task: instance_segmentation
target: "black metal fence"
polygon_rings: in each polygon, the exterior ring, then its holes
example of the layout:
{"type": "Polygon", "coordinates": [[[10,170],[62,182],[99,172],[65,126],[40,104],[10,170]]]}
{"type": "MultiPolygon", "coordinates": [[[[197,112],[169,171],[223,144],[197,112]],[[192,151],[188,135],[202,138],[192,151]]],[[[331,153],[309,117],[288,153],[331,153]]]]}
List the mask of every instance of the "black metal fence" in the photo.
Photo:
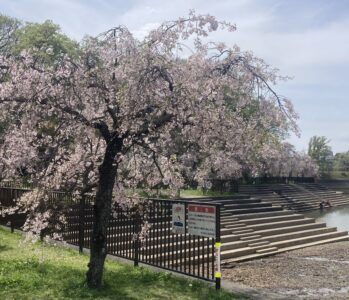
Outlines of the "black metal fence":
{"type": "Polygon", "coordinates": [[[247,183],[245,184],[277,184],[282,183],[280,184],[297,183],[314,183],[315,181],[314,177],[258,177],[254,178],[251,178],[245,182],[247,183]]]}
{"type": "Polygon", "coordinates": [[[315,177],[253,177],[255,178],[225,179],[208,179],[205,181],[210,182],[210,190],[216,191],[221,193],[226,192],[231,193],[235,193],[239,192],[239,186],[243,185],[272,184],[277,184],[300,183],[315,183],[315,177]]]}
{"type": "MultiPolygon", "coordinates": [[[[109,222],[107,240],[108,253],[120,257],[134,261],[135,266],[140,262],[202,279],[216,282],[216,288],[220,287],[219,247],[220,243],[220,204],[208,204],[197,201],[148,199],[139,199],[134,205],[122,207],[116,204],[109,222]],[[205,236],[190,234],[188,225],[191,219],[189,210],[196,208],[208,210],[214,218],[214,236],[212,232],[205,236]],[[173,232],[173,206],[179,204],[184,208],[182,224],[184,228],[181,232],[173,232]]],[[[66,215],[66,224],[63,231],[63,237],[66,242],[79,246],[80,251],[90,246],[93,223],[93,213],[94,197],[86,197],[77,201],[71,196],[58,192],[50,192],[50,203],[59,202],[64,196],[64,202],[69,204],[66,215]]],[[[13,205],[13,201],[29,190],[10,187],[0,187],[0,202],[3,207],[13,205]]],[[[18,228],[23,225],[26,215],[13,215],[0,219],[1,223],[10,224],[12,228],[18,228]]]]}

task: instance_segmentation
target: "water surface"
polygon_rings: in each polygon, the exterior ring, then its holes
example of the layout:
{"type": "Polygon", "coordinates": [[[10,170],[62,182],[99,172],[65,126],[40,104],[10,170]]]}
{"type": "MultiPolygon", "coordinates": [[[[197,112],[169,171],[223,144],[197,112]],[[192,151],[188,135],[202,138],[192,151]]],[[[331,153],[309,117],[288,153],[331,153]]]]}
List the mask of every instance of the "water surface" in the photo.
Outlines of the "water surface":
{"type": "Polygon", "coordinates": [[[322,211],[320,210],[313,211],[305,214],[308,217],[315,218],[317,222],[324,222],[330,227],[336,227],[340,230],[349,231],[349,205],[344,205],[346,206],[342,206],[335,208],[324,208],[322,211]]]}

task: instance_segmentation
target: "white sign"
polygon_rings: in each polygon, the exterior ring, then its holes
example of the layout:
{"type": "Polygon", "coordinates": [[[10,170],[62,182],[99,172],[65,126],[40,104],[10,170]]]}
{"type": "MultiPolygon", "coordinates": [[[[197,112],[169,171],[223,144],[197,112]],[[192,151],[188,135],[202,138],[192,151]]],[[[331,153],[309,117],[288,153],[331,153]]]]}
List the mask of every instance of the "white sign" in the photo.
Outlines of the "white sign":
{"type": "Polygon", "coordinates": [[[202,205],[192,204],[188,204],[188,233],[192,235],[216,238],[216,210],[215,206],[202,205]]]}
{"type": "Polygon", "coordinates": [[[184,234],[185,232],[185,205],[183,204],[173,204],[172,207],[172,232],[176,234],[184,234]]]}

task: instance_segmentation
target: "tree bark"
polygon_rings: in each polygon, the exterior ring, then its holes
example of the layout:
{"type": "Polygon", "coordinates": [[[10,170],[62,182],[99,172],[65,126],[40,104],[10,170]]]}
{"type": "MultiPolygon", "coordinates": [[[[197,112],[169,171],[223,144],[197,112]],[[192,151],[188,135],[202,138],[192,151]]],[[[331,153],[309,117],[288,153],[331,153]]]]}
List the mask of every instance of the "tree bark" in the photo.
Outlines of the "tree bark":
{"type": "Polygon", "coordinates": [[[96,195],[94,210],[94,221],[91,239],[90,260],[88,266],[88,271],[86,275],[88,286],[92,288],[98,288],[102,285],[102,280],[104,264],[107,253],[107,231],[111,210],[113,188],[116,178],[117,170],[117,166],[115,162],[115,157],[123,142],[118,141],[116,142],[109,142],[107,146],[103,162],[99,169],[99,183],[96,195]]]}

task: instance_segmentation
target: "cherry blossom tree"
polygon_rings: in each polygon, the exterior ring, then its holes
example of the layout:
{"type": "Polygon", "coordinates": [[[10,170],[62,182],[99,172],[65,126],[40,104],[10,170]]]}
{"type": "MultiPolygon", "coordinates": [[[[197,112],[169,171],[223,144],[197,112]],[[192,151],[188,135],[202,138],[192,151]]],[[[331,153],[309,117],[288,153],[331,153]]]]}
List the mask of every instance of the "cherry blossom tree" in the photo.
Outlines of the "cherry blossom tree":
{"type": "Polygon", "coordinates": [[[265,63],[248,52],[243,52],[236,46],[229,48],[225,44],[208,41],[209,33],[219,30],[235,31],[235,26],[225,22],[220,22],[210,15],[198,15],[191,11],[188,17],[164,23],[141,40],[136,39],[126,27],[117,27],[95,38],[86,38],[81,45],[81,55],[73,58],[67,55],[59,58],[52,64],[40,64],[27,52],[23,52],[20,57],[0,57],[0,118],[11,117],[13,121],[5,134],[0,163],[4,168],[6,178],[27,175],[38,188],[22,197],[18,204],[32,212],[25,226],[27,230],[41,230],[48,224],[53,213],[45,211],[45,190],[56,189],[70,191],[77,195],[95,192],[94,219],[87,283],[91,287],[99,287],[102,282],[103,266],[107,251],[107,228],[113,201],[125,204],[127,192],[138,187],[149,188],[163,184],[173,191],[183,186],[183,174],[193,176],[199,181],[212,172],[219,177],[239,177],[243,169],[254,165],[259,155],[272,150],[272,138],[277,130],[286,131],[295,129],[296,115],[289,100],[279,96],[272,88],[281,77],[265,63]],[[267,140],[269,147],[263,147],[267,140]]]}
{"type": "Polygon", "coordinates": [[[294,146],[286,142],[285,142],[278,145],[274,145],[270,150],[264,152],[266,155],[260,161],[257,165],[259,169],[257,172],[259,176],[286,177],[316,177],[318,174],[318,167],[315,161],[313,161],[311,157],[305,153],[296,151],[294,146]]]}

